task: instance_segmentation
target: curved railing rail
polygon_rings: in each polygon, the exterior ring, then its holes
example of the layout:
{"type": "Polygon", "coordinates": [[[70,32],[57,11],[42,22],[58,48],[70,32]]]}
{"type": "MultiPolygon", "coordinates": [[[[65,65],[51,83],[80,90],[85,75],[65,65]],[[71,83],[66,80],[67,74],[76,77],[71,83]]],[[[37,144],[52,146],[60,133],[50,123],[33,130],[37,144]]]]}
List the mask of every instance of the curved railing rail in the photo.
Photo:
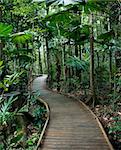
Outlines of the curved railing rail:
{"type": "Polygon", "coordinates": [[[38,101],[44,104],[46,108],[47,112],[47,118],[42,131],[39,138],[37,145],[35,150],[39,150],[37,149],[41,146],[43,137],[46,129],[49,122],[50,116],[50,110],[48,105],[45,101],[40,98],[38,98],[38,101]]]}

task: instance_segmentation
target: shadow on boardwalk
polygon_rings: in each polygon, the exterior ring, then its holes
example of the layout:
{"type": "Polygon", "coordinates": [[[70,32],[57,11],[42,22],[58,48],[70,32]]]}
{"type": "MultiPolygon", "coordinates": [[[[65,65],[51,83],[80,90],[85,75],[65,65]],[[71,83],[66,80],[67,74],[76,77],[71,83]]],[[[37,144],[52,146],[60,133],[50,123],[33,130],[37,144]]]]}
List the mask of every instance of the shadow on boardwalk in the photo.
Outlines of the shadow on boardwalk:
{"type": "Polygon", "coordinates": [[[47,102],[49,104],[51,113],[50,118],[50,122],[44,138],[44,141],[41,148],[39,149],[46,150],[109,150],[110,148],[100,128],[99,127],[97,122],[91,113],[81,104],[79,102],[56,93],[51,92],[46,89],[46,83],[45,85],[46,76],[44,76],[36,78],[33,84],[33,90],[39,90],[41,94],[41,98],[47,102]]]}

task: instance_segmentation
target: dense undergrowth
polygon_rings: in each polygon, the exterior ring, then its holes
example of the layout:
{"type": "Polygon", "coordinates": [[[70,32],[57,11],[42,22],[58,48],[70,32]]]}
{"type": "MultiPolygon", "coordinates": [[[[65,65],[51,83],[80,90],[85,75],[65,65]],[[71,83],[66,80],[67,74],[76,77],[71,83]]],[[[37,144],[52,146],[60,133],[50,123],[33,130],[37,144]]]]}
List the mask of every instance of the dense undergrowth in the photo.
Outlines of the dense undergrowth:
{"type": "Polygon", "coordinates": [[[46,108],[44,104],[37,100],[39,95],[37,93],[33,93],[35,94],[33,95],[26,97],[27,101],[22,107],[18,105],[19,103],[17,102],[22,100],[21,98],[23,97],[15,97],[15,99],[12,95],[10,98],[1,98],[4,102],[1,101],[0,106],[1,106],[0,113],[0,150],[17,150],[24,150],[24,149],[28,150],[35,149],[37,145],[38,140],[44,125],[47,116],[46,112],[46,108]],[[16,106],[17,103],[17,108],[16,106]],[[14,107],[14,111],[13,109],[14,107]]]}
{"type": "MultiPolygon", "coordinates": [[[[35,149],[37,145],[38,140],[46,120],[47,114],[45,105],[38,100],[39,95],[40,97],[40,93],[39,91],[33,92],[31,88],[30,87],[32,83],[33,79],[29,84],[28,82],[28,78],[26,73],[23,69],[19,74],[19,72],[15,72],[12,74],[5,75],[0,82],[0,150],[25,150],[23,149],[30,150],[35,149]]],[[[4,68],[3,61],[0,61],[0,72],[2,75],[4,68]]]]}

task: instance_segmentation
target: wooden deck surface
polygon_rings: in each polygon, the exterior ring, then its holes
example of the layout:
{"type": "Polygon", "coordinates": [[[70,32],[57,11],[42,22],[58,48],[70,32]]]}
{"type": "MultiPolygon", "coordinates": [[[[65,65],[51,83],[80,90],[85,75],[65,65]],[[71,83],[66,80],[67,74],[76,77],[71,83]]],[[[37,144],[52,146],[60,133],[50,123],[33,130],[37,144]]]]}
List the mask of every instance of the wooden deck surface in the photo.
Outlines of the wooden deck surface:
{"type": "Polygon", "coordinates": [[[41,98],[47,102],[49,104],[51,113],[50,116],[50,120],[49,125],[45,134],[43,143],[40,149],[43,150],[110,150],[110,148],[97,122],[92,114],[81,104],[78,101],[68,98],[65,96],[52,92],[46,89],[45,81],[46,77],[47,76],[41,76],[43,77],[38,77],[33,83],[33,87],[34,91],[39,90],[41,94],[41,98]]]}

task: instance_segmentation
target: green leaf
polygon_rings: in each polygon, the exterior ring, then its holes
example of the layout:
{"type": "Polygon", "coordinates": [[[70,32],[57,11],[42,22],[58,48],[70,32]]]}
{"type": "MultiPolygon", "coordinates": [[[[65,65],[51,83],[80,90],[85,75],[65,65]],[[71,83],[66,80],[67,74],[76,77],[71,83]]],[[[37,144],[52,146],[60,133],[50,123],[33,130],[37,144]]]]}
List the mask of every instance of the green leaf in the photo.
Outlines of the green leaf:
{"type": "Polygon", "coordinates": [[[8,36],[12,33],[12,29],[13,29],[11,25],[3,24],[5,23],[0,23],[0,37],[5,37],[3,38],[10,37],[8,36]]]}
{"type": "Polygon", "coordinates": [[[28,112],[28,106],[26,105],[22,107],[18,112],[22,113],[23,112],[28,112]]]}
{"type": "Polygon", "coordinates": [[[18,134],[16,137],[15,137],[12,139],[10,143],[16,143],[20,141],[23,136],[23,133],[18,134]]]}
{"type": "Polygon", "coordinates": [[[11,37],[12,37],[12,41],[15,43],[19,43],[23,44],[32,39],[32,33],[30,32],[20,32],[18,33],[12,34],[11,37]]]}
{"type": "Polygon", "coordinates": [[[46,0],[47,6],[49,6],[54,3],[58,4],[58,5],[62,4],[60,5],[69,5],[73,4],[73,5],[78,3],[85,4],[86,0],[75,0],[77,1],[73,0],[46,0]]]}
{"type": "Polygon", "coordinates": [[[0,61],[0,66],[2,66],[3,62],[4,61],[0,61]]]}
{"type": "Polygon", "coordinates": [[[81,60],[77,57],[75,55],[74,57],[70,56],[67,60],[66,62],[66,66],[73,67],[74,68],[78,68],[76,69],[86,71],[88,67],[88,59],[87,61],[81,60]]]}
{"type": "Polygon", "coordinates": [[[114,32],[112,30],[110,31],[99,35],[98,38],[100,40],[109,41],[113,38],[114,34],[114,32]]]}

